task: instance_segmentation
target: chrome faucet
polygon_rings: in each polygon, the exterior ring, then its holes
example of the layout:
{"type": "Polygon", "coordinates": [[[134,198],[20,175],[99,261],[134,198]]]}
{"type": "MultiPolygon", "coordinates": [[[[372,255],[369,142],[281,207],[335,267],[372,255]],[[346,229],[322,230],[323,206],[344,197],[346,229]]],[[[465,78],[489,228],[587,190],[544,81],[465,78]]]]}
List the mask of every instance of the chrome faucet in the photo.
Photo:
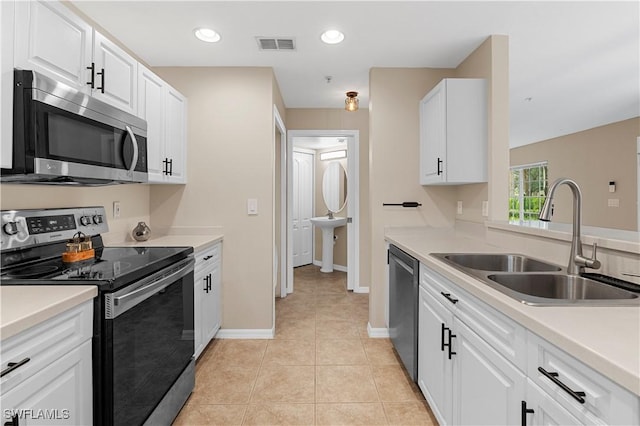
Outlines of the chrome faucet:
{"type": "Polygon", "coordinates": [[[334,215],[332,211],[330,210],[329,209],[327,213],[328,219],[334,219],[334,215]]]}
{"type": "Polygon", "coordinates": [[[580,189],[576,182],[567,178],[559,178],[550,186],[548,194],[539,215],[541,221],[551,221],[553,205],[553,197],[556,190],[561,184],[567,184],[571,189],[573,196],[573,232],[571,249],[567,272],[572,275],[579,275],[584,272],[585,267],[596,269],[601,267],[600,261],[596,259],[597,247],[596,243],[593,244],[592,258],[587,258],[583,256],[581,237],[581,211],[582,197],[580,189]]]}

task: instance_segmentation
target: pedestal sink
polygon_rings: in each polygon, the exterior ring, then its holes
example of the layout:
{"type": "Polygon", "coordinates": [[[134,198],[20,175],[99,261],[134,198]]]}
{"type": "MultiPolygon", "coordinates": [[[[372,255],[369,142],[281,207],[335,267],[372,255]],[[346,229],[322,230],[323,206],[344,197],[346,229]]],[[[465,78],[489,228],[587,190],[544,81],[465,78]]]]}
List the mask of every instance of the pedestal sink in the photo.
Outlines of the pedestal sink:
{"type": "Polygon", "coordinates": [[[322,252],[322,265],[320,271],[326,273],[333,272],[333,267],[334,229],[337,227],[344,226],[347,222],[347,217],[337,217],[331,218],[324,216],[322,217],[315,217],[310,219],[312,224],[322,230],[323,249],[322,252]]]}

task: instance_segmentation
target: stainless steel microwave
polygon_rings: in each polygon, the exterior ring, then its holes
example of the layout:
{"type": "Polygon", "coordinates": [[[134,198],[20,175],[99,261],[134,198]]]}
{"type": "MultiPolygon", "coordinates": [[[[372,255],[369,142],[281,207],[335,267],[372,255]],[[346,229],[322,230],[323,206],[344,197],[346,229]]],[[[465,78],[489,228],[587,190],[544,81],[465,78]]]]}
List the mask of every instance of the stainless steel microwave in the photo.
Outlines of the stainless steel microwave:
{"type": "Polygon", "coordinates": [[[119,183],[147,183],[147,128],[146,121],[89,96],[82,92],[33,71],[14,70],[13,144],[12,169],[1,169],[0,178],[1,182],[100,185],[119,183]]]}

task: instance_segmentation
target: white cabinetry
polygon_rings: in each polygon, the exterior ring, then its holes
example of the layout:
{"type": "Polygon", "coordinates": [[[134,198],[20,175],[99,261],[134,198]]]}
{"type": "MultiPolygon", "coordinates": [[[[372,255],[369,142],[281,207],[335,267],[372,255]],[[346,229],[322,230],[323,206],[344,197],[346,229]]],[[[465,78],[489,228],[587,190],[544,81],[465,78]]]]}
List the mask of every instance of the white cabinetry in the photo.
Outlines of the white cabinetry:
{"type": "Polygon", "coordinates": [[[527,394],[527,405],[531,400],[538,404],[544,403],[543,410],[529,414],[534,424],[548,424],[546,418],[552,413],[566,413],[566,418],[575,418],[579,424],[598,424],[623,425],[638,424],[640,417],[640,398],[619,386],[600,374],[533,333],[528,332],[528,356],[527,371],[530,383],[528,389],[541,391],[545,397],[536,397],[535,393],[527,394]]]}
{"type": "Polygon", "coordinates": [[[54,1],[31,0],[16,2],[15,17],[15,68],[32,69],[126,111],[137,115],[136,99],[137,95],[137,61],[123,50],[96,31],[87,23],[60,2],[54,1]]]}
{"type": "Polygon", "coordinates": [[[94,84],[95,88],[93,96],[103,101],[135,115],[137,114],[137,83],[138,75],[137,68],[138,62],[122,49],[95,30],[94,35],[94,49],[93,54],[95,71],[94,84]]]}
{"type": "Polygon", "coordinates": [[[218,242],[211,247],[204,250],[196,254],[196,261],[194,277],[194,305],[195,327],[195,355],[197,359],[208,344],[213,338],[219,329],[221,324],[221,279],[222,243],[218,242]]]}
{"type": "Polygon", "coordinates": [[[420,269],[419,329],[418,346],[418,383],[440,424],[473,425],[492,424],[508,425],[517,424],[538,425],[609,424],[624,425],[637,424],[640,417],[640,398],[602,375],[476,298],[422,263],[420,269]]]}
{"type": "MultiPolygon", "coordinates": [[[[512,342],[510,353],[517,353],[525,348],[520,343],[523,339],[524,331],[509,323],[508,319],[473,300],[470,295],[450,285],[446,279],[421,265],[419,324],[419,344],[418,383],[430,404],[440,424],[471,424],[475,425],[518,424],[520,420],[520,402],[524,399],[526,380],[524,374],[494,348],[488,341],[512,342]],[[479,327],[474,318],[488,319],[489,325],[507,323],[507,326],[494,330],[485,326],[479,327]]],[[[519,354],[514,358],[522,359],[519,354]]]]}
{"type": "Polygon", "coordinates": [[[0,1],[0,114],[0,155],[0,168],[11,168],[12,164],[13,144],[12,145],[13,133],[13,70],[15,1],[11,0],[0,1]]]}
{"type": "Polygon", "coordinates": [[[486,83],[484,79],[444,79],[423,98],[420,103],[420,185],[443,184],[460,184],[486,182],[488,178],[487,169],[487,154],[488,144],[486,83]]]}
{"type": "Polygon", "coordinates": [[[45,424],[68,425],[91,424],[93,420],[91,336],[93,320],[92,310],[92,302],[88,301],[43,323],[2,341],[2,348],[0,354],[3,373],[8,367],[9,363],[18,363],[15,369],[3,375],[0,384],[2,397],[0,411],[5,419],[16,415],[19,424],[45,424]]]}
{"type": "Polygon", "coordinates": [[[149,183],[186,183],[186,98],[144,66],[139,65],[138,86],[139,116],[147,121],[147,136],[149,183]]]}

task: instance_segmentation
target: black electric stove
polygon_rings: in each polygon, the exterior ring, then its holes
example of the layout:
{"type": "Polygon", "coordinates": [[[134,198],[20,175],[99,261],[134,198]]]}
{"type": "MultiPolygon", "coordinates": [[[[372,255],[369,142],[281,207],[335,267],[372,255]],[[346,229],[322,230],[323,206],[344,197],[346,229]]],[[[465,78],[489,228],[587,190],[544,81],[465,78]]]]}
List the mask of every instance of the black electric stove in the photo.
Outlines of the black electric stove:
{"type": "Polygon", "coordinates": [[[1,211],[0,285],[96,285],[99,293],[94,300],[93,338],[92,342],[94,401],[94,425],[115,425],[170,424],[192,391],[195,379],[194,373],[193,260],[193,247],[105,247],[100,233],[109,232],[104,207],[87,207],[68,209],[17,210],[1,211]],[[71,263],[62,262],[62,254],[74,237],[89,237],[96,255],[89,259],[71,263]]]}

